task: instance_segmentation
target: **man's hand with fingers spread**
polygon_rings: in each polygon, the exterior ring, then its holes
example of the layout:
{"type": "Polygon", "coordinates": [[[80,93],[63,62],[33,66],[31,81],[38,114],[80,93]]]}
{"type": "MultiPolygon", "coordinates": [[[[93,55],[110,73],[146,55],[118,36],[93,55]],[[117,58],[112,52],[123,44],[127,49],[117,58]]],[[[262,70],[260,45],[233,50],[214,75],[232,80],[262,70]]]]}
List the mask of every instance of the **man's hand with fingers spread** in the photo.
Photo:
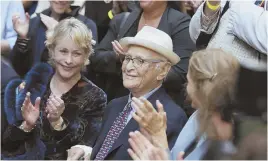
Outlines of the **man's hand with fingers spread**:
{"type": "Polygon", "coordinates": [[[157,99],[156,103],[158,110],[159,111],[156,111],[152,104],[147,100],[144,98],[139,99],[134,97],[132,100],[133,100],[133,107],[136,111],[136,113],[133,113],[133,118],[138,122],[139,126],[143,128],[151,134],[156,134],[163,131],[166,131],[167,126],[166,121],[167,121],[166,114],[163,108],[163,105],[157,99]],[[156,123],[157,121],[157,125],[156,123]]]}
{"type": "Polygon", "coordinates": [[[168,148],[167,135],[166,137],[167,122],[166,113],[164,110],[163,106],[158,99],[156,103],[158,111],[156,111],[152,104],[147,100],[144,98],[139,99],[137,98],[132,98],[133,102],[132,105],[136,112],[132,114],[133,118],[137,121],[140,127],[141,131],[155,146],[165,148],[163,149],[168,148]]]}

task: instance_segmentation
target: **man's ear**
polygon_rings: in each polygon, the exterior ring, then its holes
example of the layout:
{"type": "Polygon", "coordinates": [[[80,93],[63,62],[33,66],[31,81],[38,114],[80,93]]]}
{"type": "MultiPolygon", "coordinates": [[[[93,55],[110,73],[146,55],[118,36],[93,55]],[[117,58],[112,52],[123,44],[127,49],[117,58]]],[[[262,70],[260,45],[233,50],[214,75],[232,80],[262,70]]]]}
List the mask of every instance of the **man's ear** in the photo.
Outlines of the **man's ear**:
{"type": "Polygon", "coordinates": [[[158,64],[157,64],[156,68],[159,72],[158,77],[157,75],[157,80],[160,81],[160,80],[164,80],[168,73],[171,67],[172,66],[168,63],[166,63],[162,65],[158,64]]]}

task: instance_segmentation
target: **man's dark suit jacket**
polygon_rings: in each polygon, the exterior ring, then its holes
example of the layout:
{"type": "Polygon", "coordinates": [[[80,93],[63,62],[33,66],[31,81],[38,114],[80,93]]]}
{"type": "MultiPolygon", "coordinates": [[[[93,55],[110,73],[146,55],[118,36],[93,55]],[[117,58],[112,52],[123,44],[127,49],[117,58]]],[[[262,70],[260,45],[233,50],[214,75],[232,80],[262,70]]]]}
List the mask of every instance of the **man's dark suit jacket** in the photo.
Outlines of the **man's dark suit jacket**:
{"type": "MultiPolygon", "coordinates": [[[[148,99],[155,108],[156,106],[156,100],[159,100],[163,105],[167,115],[167,134],[169,146],[170,150],[174,145],[176,140],[179,134],[187,120],[186,114],[184,112],[178,105],[173,102],[173,101],[167,94],[163,88],[160,88],[151,95],[148,99]]],[[[118,98],[111,101],[108,105],[104,114],[103,123],[101,131],[99,136],[95,143],[91,156],[91,160],[95,159],[96,156],[100,149],[107,134],[116,118],[126,105],[128,101],[129,96],[123,96],[125,97],[118,98]]],[[[138,123],[132,118],[131,119],[126,126],[122,132],[119,137],[115,142],[112,147],[105,159],[106,160],[131,160],[131,158],[128,154],[127,149],[131,147],[128,142],[129,132],[134,131],[139,129],[138,123]]]]}

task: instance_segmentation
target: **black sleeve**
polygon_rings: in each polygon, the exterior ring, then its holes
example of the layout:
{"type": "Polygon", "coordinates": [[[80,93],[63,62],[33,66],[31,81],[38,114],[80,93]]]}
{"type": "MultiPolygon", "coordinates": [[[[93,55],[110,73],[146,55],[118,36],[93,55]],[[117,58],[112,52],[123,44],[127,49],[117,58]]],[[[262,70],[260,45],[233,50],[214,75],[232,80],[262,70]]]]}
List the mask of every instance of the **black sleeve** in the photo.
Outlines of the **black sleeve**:
{"type": "Polygon", "coordinates": [[[37,24],[38,19],[36,18],[30,20],[29,29],[28,36],[27,34],[27,39],[23,39],[18,37],[14,46],[11,52],[10,57],[11,63],[16,72],[22,77],[29,71],[32,66],[33,60],[32,50],[33,44],[33,35],[31,34],[35,24],[37,24]]]}
{"type": "Polygon", "coordinates": [[[189,60],[193,51],[195,50],[195,46],[191,39],[190,40],[189,29],[190,17],[185,15],[178,17],[177,21],[173,21],[171,38],[172,38],[173,42],[173,48],[176,54],[179,55],[180,59],[181,59],[180,62],[173,66],[170,71],[164,83],[165,88],[174,90],[174,86],[179,92],[183,88],[183,84],[186,83],[186,75],[188,70],[189,60]]]}
{"type": "Polygon", "coordinates": [[[123,16],[123,14],[118,14],[120,15],[117,15],[110,21],[109,28],[105,36],[95,49],[95,53],[92,55],[90,59],[91,63],[90,68],[92,68],[93,71],[101,73],[114,74],[118,74],[118,71],[116,67],[118,62],[119,62],[116,57],[116,55],[113,49],[111,42],[117,39],[118,34],[119,30],[120,22],[123,16]]]}
{"type": "Polygon", "coordinates": [[[25,39],[17,38],[17,40],[14,46],[14,47],[11,52],[10,59],[13,67],[16,72],[22,77],[29,71],[32,65],[31,56],[30,57],[32,51],[30,45],[31,47],[31,40],[29,39],[25,39]]]}
{"type": "Polygon", "coordinates": [[[98,36],[97,27],[95,23],[95,22],[90,19],[85,17],[87,19],[85,23],[87,27],[91,30],[92,34],[92,39],[96,41],[97,44],[98,42],[98,36]]]}
{"type": "Polygon", "coordinates": [[[94,142],[92,147],[94,147],[97,140],[98,140],[98,136],[100,136],[100,134],[103,130],[105,124],[107,120],[109,115],[110,109],[109,107],[111,107],[112,101],[114,100],[110,101],[104,111],[103,118],[102,117],[101,127],[97,136],[94,142]]]}
{"type": "Polygon", "coordinates": [[[34,137],[34,130],[31,132],[27,133],[23,131],[14,125],[7,125],[5,129],[2,136],[2,143],[1,143],[3,150],[10,152],[15,151],[20,148],[21,150],[21,147],[25,147],[24,146],[25,141],[33,137],[34,137]]]}

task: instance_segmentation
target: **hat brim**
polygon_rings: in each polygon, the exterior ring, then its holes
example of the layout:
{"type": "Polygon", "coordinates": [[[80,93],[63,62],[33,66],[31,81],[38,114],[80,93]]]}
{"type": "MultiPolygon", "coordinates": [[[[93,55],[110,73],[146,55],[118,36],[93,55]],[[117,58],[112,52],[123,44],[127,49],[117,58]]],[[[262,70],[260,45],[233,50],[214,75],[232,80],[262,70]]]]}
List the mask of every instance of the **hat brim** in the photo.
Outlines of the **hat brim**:
{"type": "Polygon", "coordinates": [[[127,37],[123,38],[119,41],[120,45],[124,48],[128,48],[130,44],[131,45],[136,45],[144,47],[152,50],[160,54],[169,60],[173,66],[174,65],[176,64],[180,61],[180,57],[174,52],[158,44],[154,43],[150,41],[139,38],[131,37],[127,37]]]}

